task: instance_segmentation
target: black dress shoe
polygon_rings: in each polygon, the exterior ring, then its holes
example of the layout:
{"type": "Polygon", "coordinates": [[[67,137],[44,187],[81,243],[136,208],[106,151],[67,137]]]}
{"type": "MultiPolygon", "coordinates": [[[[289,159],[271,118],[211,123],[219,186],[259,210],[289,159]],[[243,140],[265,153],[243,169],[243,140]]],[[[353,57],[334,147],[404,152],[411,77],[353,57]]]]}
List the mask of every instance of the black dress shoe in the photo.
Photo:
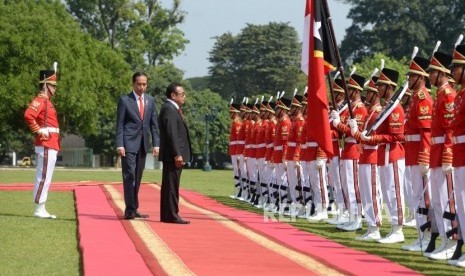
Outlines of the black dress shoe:
{"type": "Polygon", "coordinates": [[[191,221],[180,219],[176,219],[178,220],[162,220],[162,222],[167,223],[182,224],[189,224],[190,222],[191,221]]]}
{"type": "Polygon", "coordinates": [[[134,213],[127,213],[129,214],[125,214],[124,218],[127,220],[135,219],[135,217],[136,217],[134,213]]]}
{"type": "Polygon", "coordinates": [[[150,216],[147,214],[143,214],[137,211],[135,213],[135,218],[147,218],[150,216]]]}

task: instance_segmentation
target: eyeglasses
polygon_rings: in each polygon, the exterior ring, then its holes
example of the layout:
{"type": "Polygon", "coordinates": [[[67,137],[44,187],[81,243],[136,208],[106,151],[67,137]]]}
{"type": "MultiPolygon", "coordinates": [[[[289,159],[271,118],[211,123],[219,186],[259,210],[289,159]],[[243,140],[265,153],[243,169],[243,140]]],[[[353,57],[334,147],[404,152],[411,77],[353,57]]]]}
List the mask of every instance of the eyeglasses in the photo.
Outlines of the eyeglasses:
{"type": "Polygon", "coordinates": [[[185,92],[180,93],[176,92],[174,93],[181,96],[181,97],[185,97],[186,96],[185,92]]]}

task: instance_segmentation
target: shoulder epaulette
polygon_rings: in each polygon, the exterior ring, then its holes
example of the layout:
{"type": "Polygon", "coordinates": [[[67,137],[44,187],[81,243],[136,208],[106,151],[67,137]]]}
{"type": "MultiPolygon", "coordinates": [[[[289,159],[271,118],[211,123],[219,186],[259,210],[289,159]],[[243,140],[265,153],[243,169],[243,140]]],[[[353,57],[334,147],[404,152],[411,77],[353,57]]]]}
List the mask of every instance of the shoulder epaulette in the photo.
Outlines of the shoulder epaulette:
{"type": "Polygon", "coordinates": [[[418,96],[418,98],[422,100],[426,98],[426,96],[424,92],[423,91],[419,91],[418,96]]]}
{"type": "Polygon", "coordinates": [[[445,94],[447,95],[453,92],[448,88],[445,88],[445,94]]]}

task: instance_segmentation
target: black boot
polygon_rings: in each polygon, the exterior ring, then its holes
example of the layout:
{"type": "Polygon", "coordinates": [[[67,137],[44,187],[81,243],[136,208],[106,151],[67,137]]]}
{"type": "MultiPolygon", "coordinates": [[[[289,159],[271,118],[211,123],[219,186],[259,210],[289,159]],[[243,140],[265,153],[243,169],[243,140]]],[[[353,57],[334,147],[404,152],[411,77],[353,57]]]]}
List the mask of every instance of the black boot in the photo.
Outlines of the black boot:
{"type": "Polygon", "coordinates": [[[457,239],[457,245],[455,250],[451,258],[451,260],[458,260],[462,255],[462,248],[464,241],[463,243],[463,239],[459,239],[458,241],[457,239]]]}
{"type": "Polygon", "coordinates": [[[432,231],[431,236],[431,237],[428,245],[425,251],[423,252],[428,253],[430,253],[434,251],[435,249],[435,242],[437,238],[439,235],[439,233],[433,233],[432,231]]]}

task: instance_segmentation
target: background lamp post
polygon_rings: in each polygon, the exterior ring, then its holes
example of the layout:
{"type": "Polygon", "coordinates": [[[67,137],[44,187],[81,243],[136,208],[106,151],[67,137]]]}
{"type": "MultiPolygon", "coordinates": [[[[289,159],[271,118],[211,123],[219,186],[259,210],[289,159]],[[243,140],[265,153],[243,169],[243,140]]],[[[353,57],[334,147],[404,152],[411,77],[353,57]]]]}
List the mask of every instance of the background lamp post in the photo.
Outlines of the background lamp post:
{"type": "Polygon", "coordinates": [[[217,113],[218,112],[217,107],[213,107],[210,111],[210,112],[205,115],[206,126],[205,145],[205,161],[203,169],[203,171],[211,171],[212,168],[209,162],[210,157],[209,148],[209,138],[208,133],[209,135],[209,123],[214,120],[216,119],[217,113]]]}

